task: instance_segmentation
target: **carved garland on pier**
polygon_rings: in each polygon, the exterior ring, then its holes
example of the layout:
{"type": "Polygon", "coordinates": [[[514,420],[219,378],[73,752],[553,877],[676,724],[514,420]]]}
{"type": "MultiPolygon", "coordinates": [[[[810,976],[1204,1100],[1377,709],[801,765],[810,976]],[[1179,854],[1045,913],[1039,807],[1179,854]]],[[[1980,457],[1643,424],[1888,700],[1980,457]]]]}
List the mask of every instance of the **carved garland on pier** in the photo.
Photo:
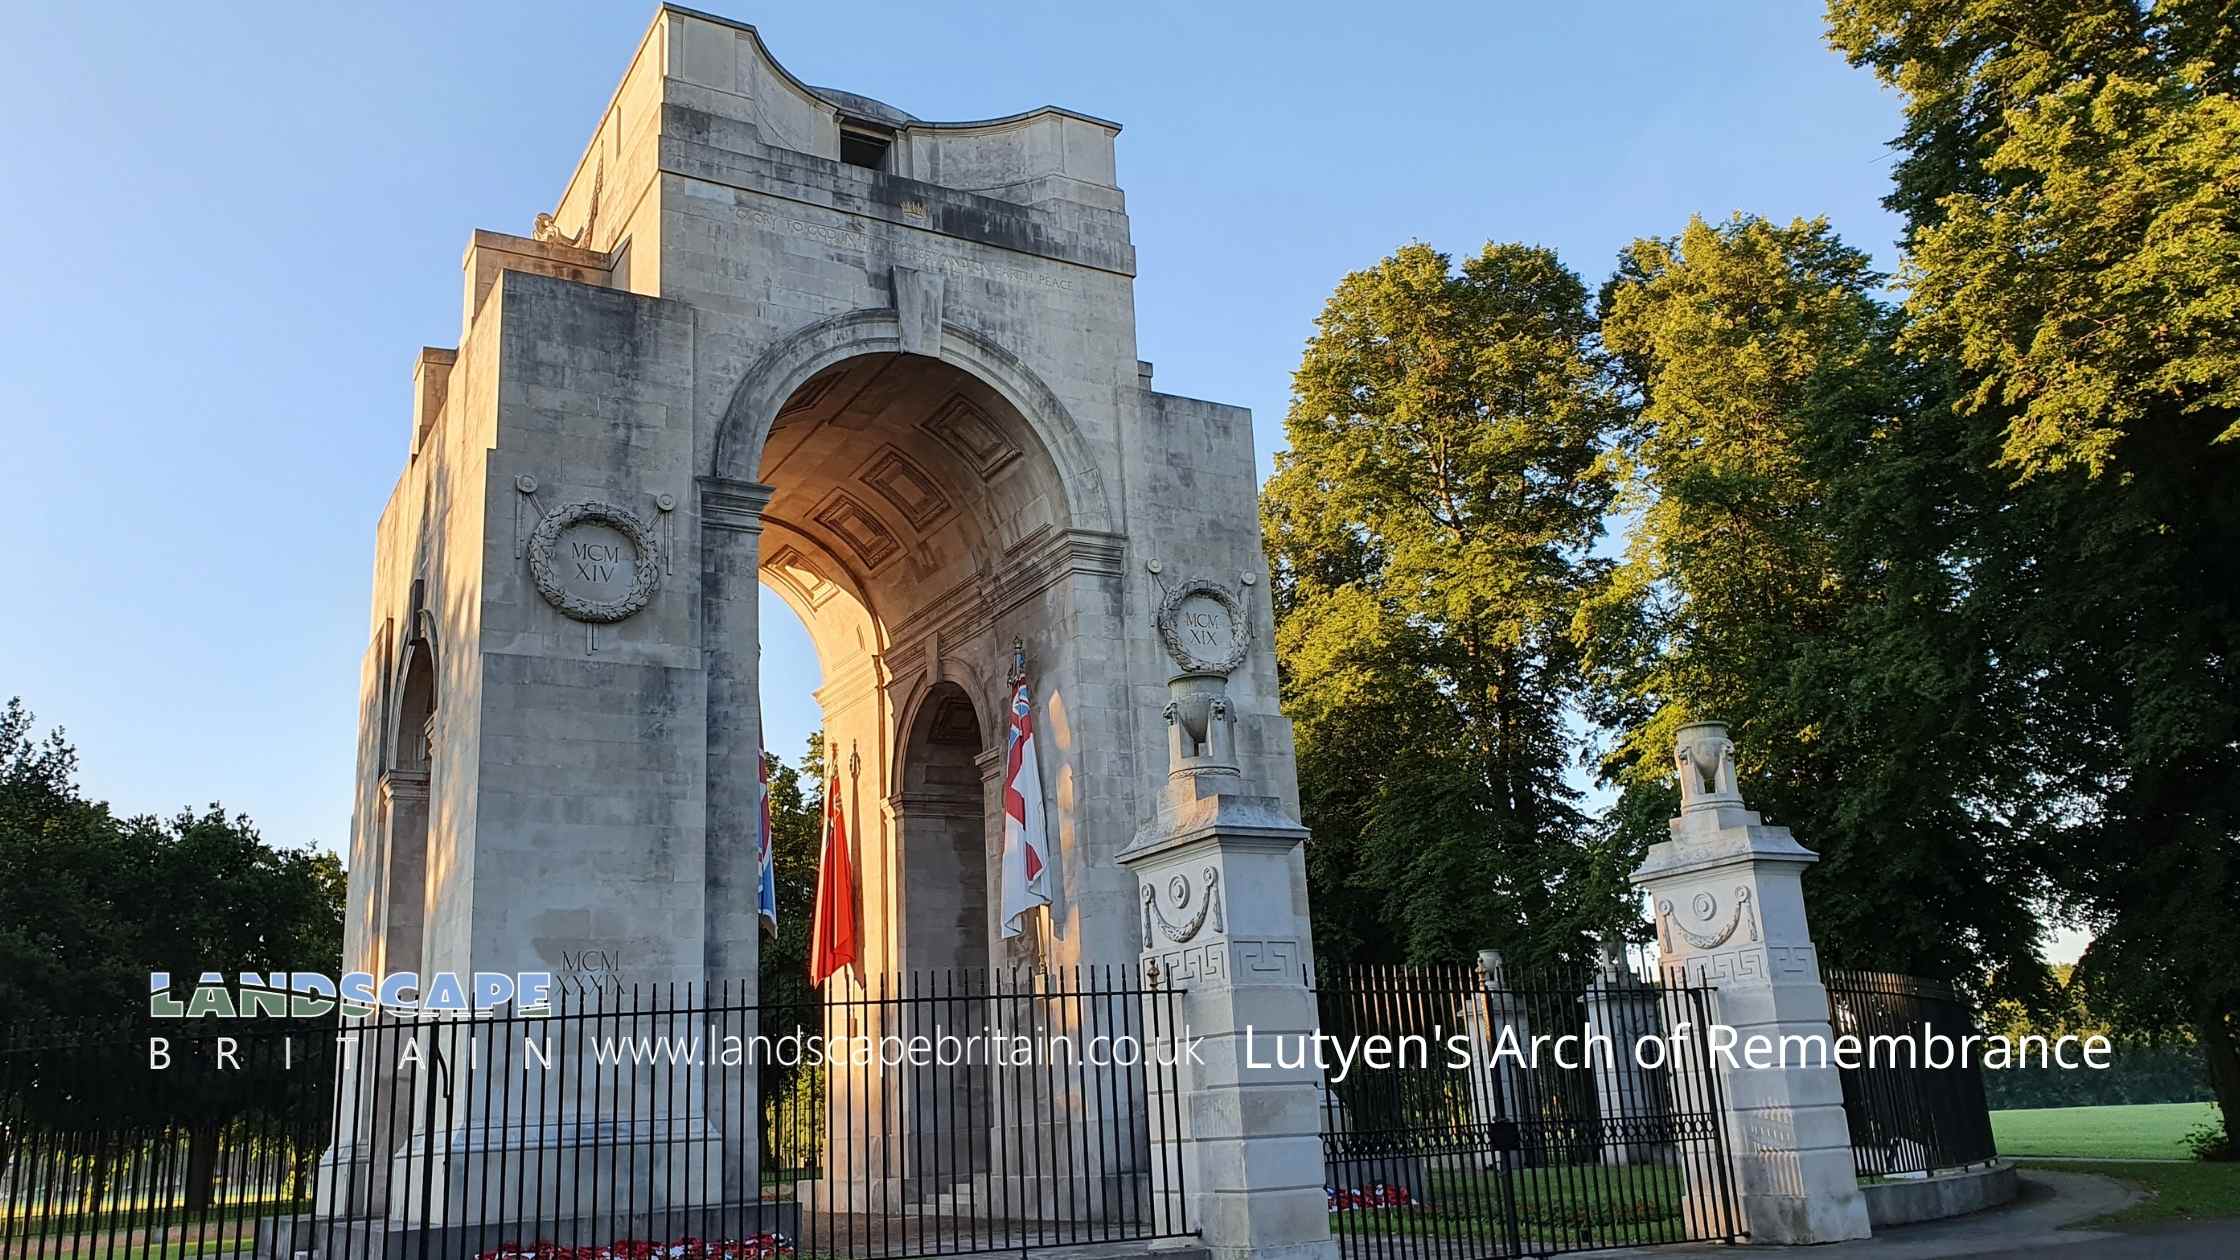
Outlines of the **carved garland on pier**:
{"type": "MultiPolygon", "coordinates": [[[[1759,934],[1755,918],[1746,914],[1751,895],[1747,886],[1736,887],[1734,904],[1726,923],[1713,934],[1699,933],[1676,921],[1672,901],[1668,898],[1660,899],[1658,906],[1659,914],[1665,924],[1698,950],[1716,949],[1732,937],[1739,926],[1748,918],[1750,929],[1750,941],[1757,942],[1759,934]]],[[[1716,911],[1716,900],[1709,892],[1699,892],[1694,899],[1694,907],[1699,919],[1709,919],[1716,911]]]]}
{"type": "MultiPolygon", "coordinates": [[[[1210,865],[1202,871],[1203,893],[1191,918],[1179,925],[1170,921],[1160,904],[1157,889],[1148,883],[1143,887],[1143,929],[1144,949],[1149,950],[1155,948],[1154,925],[1170,942],[1181,943],[1192,940],[1205,925],[1210,913],[1215,932],[1223,930],[1216,892],[1219,880],[1219,871],[1210,865]]],[[[1168,881],[1169,895],[1178,911],[1189,907],[1191,899],[1191,885],[1185,876],[1177,874],[1168,881]]]]}
{"type": "Polygon", "coordinates": [[[1193,580],[1180,583],[1166,590],[1156,618],[1156,626],[1164,647],[1178,666],[1188,671],[1228,675],[1243,664],[1250,646],[1251,626],[1248,612],[1240,600],[1219,584],[1205,580],[1193,580]],[[1230,643],[1219,646],[1218,654],[1202,655],[1196,646],[1186,642],[1181,633],[1181,623],[1187,612],[1185,605],[1192,601],[1206,601],[1218,606],[1230,623],[1230,643]]]}

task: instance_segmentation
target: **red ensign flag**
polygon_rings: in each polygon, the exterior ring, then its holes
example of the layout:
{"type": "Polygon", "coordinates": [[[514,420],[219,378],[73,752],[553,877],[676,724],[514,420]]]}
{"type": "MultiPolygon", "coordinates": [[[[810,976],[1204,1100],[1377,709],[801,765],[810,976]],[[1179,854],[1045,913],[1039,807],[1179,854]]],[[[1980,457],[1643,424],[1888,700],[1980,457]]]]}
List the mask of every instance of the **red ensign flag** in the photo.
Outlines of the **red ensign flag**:
{"type": "Polygon", "coordinates": [[[828,782],[824,840],[820,863],[809,963],[809,978],[813,987],[820,986],[835,972],[859,960],[855,923],[855,880],[836,779],[828,782]]]}

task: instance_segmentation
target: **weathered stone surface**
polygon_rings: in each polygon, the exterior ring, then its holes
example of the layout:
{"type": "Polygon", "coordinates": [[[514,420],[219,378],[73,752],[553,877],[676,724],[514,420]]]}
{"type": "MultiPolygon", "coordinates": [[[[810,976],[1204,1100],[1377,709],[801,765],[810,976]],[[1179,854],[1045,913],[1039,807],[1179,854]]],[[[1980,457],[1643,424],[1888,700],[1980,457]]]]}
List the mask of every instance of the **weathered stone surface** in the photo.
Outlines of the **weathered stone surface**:
{"type": "MultiPolygon", "coordinates": [[[[861,759],[841,788],[861,838],[871,968],[1004,958],[985,922],[956,950],[955,912],[984,904],[989,853],[915,856],[908,818],[991,817],[985,782],[911,787],[915,735],[994,749],[1005,649],[1024,638],[1037,685],[1062,889],[1041,948],[1057,963],[1133,956],[1135,885],[1110,859],[1153,814],[1167,759],[1159,709],[1172,664],[1156,616],[1171,587],[1201,581],[1233,593],[1244,653],[1229,679],[1236,763],[1281,808],[1294,798],[1289,732],[1276,709],[1246,412],[1155,392],[1135,349],[1127,220],[1112,176],[1115,125],[1053,107],[988,124],[937,124],[793,80],[747,27],[664,7],[538,238],[477,231],[465,258],[462,346],[420,355],[409,462],[378,532],[354,870],[386,870],[389,828],[376,785],[403,755],[392,729],[413,644],[436,662],[423,889],[353,886],[352,965],[378,957],[393,903],[418,900],[422,956],[431,968],[562,967],[562,950],[614,950],[628,979],[693,981],[752,973],[752,920],[730,913],[759,706],[753,577],[802,613],[825,664],[822,698],[834,749],[861,759]],[[841,122],[889,128],[882,170],[838,161],[841,122]],[[914,881],[945,940],[914,938],[903,902],[914,881]],[[923,720],[948,695],[964,707],[939,737],[923,720]],[[628,521],[638,521],[659,562],[641,575],[628,521]]],[[[943,821],[928,846],[956,848],[943,821]]],[[[1197,596],[1193,616],[1227,608],[1197,596]]]]}
{"type": "MultiPolygon", "coordinates": [[[[595,957],[601,984],[697,984],[754,977],[753,851],[760,696],[757,583],[767,584],[804,619],[822,661],[821,703],[861,882],[864,967],[833,982],[851,991],[865,973],[1020,961],[1110,963],[1138,957],[1142,902],[1115,854],[1155,816],[1167,774],[1169,658],[1156,619],[1171,582],[1208,581],[1231,593],[1244,652],[1227,679],[1229,755],[1273,819],[1297,814],[1289,728],[1278,711],[1247,412],[1156,392],[1137,352],[1129,223],[1114,175],[1115,124],[1054,107],[976,124],[926,123],[861,96],[806,87],[773,60],[752,28],[664,6],[597,126],[571,180],[530,237],[477,231],[464,257],[461,344],[419,354],[407,464],[378,526],[362,699],[346,957],[352,969],[410,958],[425,969],[567,971],[595,957]],[[1046,923],[1010,942],[993,925],[1004,672],[1020,638],[1034,682],[1055,891],[1046,923]],[[876,169],[840,161],[842,125],[886,139],[876,169]],[[424,776],[424,804],[382,790],[397,772],[424,776]]],[[[1289,927],[1276,939],[1238,940],[1211,964],[1244,977],[1295,975],[1309,948],[1303,862],[1294,844],[1256,859],[1255,882],[1289,927]]]]}

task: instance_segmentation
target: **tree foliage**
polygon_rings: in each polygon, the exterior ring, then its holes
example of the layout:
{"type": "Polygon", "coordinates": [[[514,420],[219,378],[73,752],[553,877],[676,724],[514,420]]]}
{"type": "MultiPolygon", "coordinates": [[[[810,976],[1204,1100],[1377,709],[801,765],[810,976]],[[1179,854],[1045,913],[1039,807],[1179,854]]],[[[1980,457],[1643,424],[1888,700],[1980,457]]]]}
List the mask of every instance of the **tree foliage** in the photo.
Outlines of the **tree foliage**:
{"type": "Polygon", "coordinates": [[[2005,459],[2028,476],[2080,464],[2096,475],[2116,466],[2123,437],[2144,425],[2205,429],[2218,442],[2240,437],[2230,415],[2240,406],[2240,246],[2234,239],[2240,188],[2240,28],[2229,5],[2199,0],[2141,5],[2128,0],[2079,0],[2057,5],[2006,0],[1947,0],[1929,4],[1849,0],[1831,5],[1832,40],[1906,94],[1908,125],[1893,206],[1908,215],[1912,242],[1906,270],[1918,340],[1954,354],[1968,371],[1967,408],[1994,410],[2006,424],[2005,459]]]}
{"type": "Polygon", "coordinates": [[[2015,678],[2025,740],[1985,752],[2029,763],[2048,808],[2033,830],[2040,861],[2064,903],[2098,933],[2077,973],[2095,1008],[2122,1030],[2193,1029],[2227,1117],[2240,1102],[2240,782],[2240,604],[2240,453],[2232,444],[2240,417],[2240,103],[2240,29],[2226,3],[2077,0],[2056,6],[2007,0],[1840,0],[1829,7],[1835,47],[1900,90],[1908,107],[1894,207],[1908,218],[1908,350],[1955,365],[1960,442],[1995,452],[2009,481],[1970,550],[1972,599],[2002,646],[2001,668],[2015,678]]]}
{"type": "Polygon", "coordinates": [[[1344,277],[1324,310],[1295,379],[1286,451],[1261,501],[1278,615],[1277,650],[1298,745],[1319,936],[1325,955],[1447,961],[1493,945],[1531,956],[1561,955],[1617,920],[1624,875],[1600,870],[1577,793],[1564,779],[1578,742],[1567,721],[1579,680],[1568,624],[1605,565],[1589,554],[1612,490],[1600,454],[1619,407],[1595,343],[1585,287],[1545,249],[1495,244],[1462,261],[1413,243],[1368,269],[1344,277]]]}
{"type": "Polygon", "coordinates": [[[218,805],[173,816],[118,818],[102,803],[85,800],[76,784],[77,755],[58,730],[36,736],[33,715],[16,699],[0,712],[0,1009],[11,1024],[62,1018],[115,1019],[146,1009],[148,972],[339,971],[345,874],[334,853],[276,847],[264,840],[246,815],[229,815],[218,805]]]}
{"type": "Polygon", "coordinates": [[[1986,974],[2038,982],[2030,883],[2004,815],[2028,800],[2017,775],[1979,752],[2001,735],[1990,648],[1970,622],[1950,544],[1967,513],[1952,508],[1989,484],[1934,416],[1944,379],[1895,350],[1899,316],[1875,297],[1883,278],[1821,220],[1784,225],[1739,215],[1719,225],[1693,219],[1678,237],[1637,241],[1603,294],[1603,338],[1623,366],[1635,409],[1622,444],[1629,461],[1624,561],[1578,620],[1604,721],[1617,735],[1607,768],[1626,794],[1611,819],[1632,853],[1661,836],[1671,811],[1670,752],[1679,725],[1710,718],[1733,725],[1753,806],[1795,829],[1824,859],[1811,876],[1816,934],[1826,961],[1978,983],[1986,974]]]}
{"type": "Polygon", "coordinates": [[[823,787],[819,736],[813,736],[801,770],[789,765],[773,753],[763,753],[767,768],[778,923],[775,934],[764,934],[760,955],[760,990],[764,1001],[806,1006],[816,999],[807,982],[807,962],[822,821],[823,787]]]}

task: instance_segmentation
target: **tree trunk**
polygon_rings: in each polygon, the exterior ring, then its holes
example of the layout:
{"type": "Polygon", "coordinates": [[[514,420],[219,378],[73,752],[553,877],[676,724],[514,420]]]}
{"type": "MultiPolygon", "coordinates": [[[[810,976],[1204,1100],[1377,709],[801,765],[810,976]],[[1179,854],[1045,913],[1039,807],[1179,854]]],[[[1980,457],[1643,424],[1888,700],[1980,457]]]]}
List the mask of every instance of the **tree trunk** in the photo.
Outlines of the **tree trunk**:
{"type": "Polygon", "coordinates": [[[190,1130],[184,1194],[185,1212],[198,1215],[208,1210],[214,1201],[220,1134],[216,1126],[199,1126],[190,1130]]]}
{"type": "Polygon", "coordinates": [[[2206,1006],[2195,1030],[2201,1043],[2211,1085],[2220,1109],[2225,1133],[2225,1159],[2240,1158],[2240,1143],[2236,1143],[2235,1122],[2240,1116],[2240,1030],[2235,1029],[2234,1012],[2227,1009],[2224,1003],[2213,1001],[2206,1006]]]}
{"type": "Polygon", "coordinates": [[[82,1211],[88,1222],[88,1227],[92,1229],[92,1218],[98,1214],[105,1198],[114,1160],[116,1138],[112,1136],[100,1140],[93,1157],[84,1189],[82,1211]]]}

